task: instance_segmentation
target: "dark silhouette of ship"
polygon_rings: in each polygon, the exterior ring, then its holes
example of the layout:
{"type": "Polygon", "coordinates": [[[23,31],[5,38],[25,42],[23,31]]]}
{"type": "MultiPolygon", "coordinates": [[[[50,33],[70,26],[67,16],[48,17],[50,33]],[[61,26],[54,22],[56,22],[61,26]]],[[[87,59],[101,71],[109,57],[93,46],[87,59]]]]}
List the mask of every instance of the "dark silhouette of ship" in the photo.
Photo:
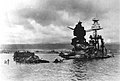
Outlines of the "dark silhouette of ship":
{"type": "Polygon", "coordinates": [[[87,30],[84,30],[84,27],[82,26],[82,22],[79,21],[75,28],[67,27],[73,30],[74,39],[73,37],[71,45],[73,45],[73,47],[72,52],[67,53],[63,52],[62,52],[58,55],[66,59],[77,59],[75,58],[82,59],[98,59],[113,57],[113,54],[107,50],[106,46],[105,48],[105,43],[103,37],[97,33],[97,31],[103,29],[98,22],[99,21],[96,17],[95,19],[94,17],[93,22],[91,29],[87,30]],[[87,32],[90,32],[93,31],[93,35],[90,35],[89,39],[90,38],[89,42],[86,42],[85,36],[87,32]]]}
{"type": "Polygon", "coordinates": [[[44,63],[49,63],[49,61],[41,59],[36,55],[32,52],[26,51],[16,51],[13,56],[13,60],[17,63],[24,63],[31,64],[44,63]]]}

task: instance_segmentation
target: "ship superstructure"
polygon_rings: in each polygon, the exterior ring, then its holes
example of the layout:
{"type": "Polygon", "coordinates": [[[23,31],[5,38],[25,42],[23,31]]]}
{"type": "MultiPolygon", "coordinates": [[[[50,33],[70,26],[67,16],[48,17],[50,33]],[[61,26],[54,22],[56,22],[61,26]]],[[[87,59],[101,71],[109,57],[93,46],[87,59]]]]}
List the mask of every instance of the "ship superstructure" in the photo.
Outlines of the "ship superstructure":
{"type": "Polygon", "coordinates": [[[66,53],[61,52],[60,55],[62,57],[68,59],[80,58],[83,59],[81,58],[85,59],[88,58],[86,59],[101,58],[107,58],[113,56],[113,54],[108,53],[107,49],[106,49],[104,40],[102,36],[97,33],[97,31],[103,29],[100,25],[98,21],[100,21],[96,18],[93,18],[93,25],[92,23],[91,29],[87,30],[84,30],[84,28],[81,24],[83,23],[79,21],[75,28],[74,29],[69,27],[69,28],[73,30],[74,39],[73,37],[71,45],[73,45],[73,47],[72,52],[66,54],[66,53]],[[89,36],[91,37],[88,38],[90,38],[89,42],[86,42],[86,40],[84,36],[85,36],[87,32],[91,32],[92,30],[93,34],[89,36]]]}

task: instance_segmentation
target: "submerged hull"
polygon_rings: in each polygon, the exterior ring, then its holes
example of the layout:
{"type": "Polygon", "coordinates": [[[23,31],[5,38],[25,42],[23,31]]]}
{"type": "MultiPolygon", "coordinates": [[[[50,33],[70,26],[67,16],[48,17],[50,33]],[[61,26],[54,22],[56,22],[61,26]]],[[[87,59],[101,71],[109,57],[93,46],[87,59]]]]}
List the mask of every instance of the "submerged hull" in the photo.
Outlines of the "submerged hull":
{"type": "Polygon", "coordinates": [[[41,59],[36,55],[33,53],[28,51],[26,52],[21,52],[17,51],[16,53],[15,51],[13,58],[14,56],[13,60],[17,63],[24,63],[31,64],[44,63],[49,63],[49,61],[41,59]]]}
{"type": "Polygon", "coordinates": [[[71,52],[69,53],[61,53],[58,55],[65,59],[101,59],[113,57],[113,55],[114,54],[110,53],[104,55],[102,54],[101,56],[101,53],[93,54],[84,53],[84,54],[80,52],[75,53],[77,52],[71,52]]]}
{"type": "Polygon", "coordinates": [[[25,64],[23,63],[28,64],[33,64],[44,63],[48,63],[50,62],[46,60],[42,60],[40,59],[38,60],[34,60],[36,61],[31,60],[33,61],[29,60],[25,60],[21,61],[19,60],[15,62],[19,63],[21,63],[25,64]]]}

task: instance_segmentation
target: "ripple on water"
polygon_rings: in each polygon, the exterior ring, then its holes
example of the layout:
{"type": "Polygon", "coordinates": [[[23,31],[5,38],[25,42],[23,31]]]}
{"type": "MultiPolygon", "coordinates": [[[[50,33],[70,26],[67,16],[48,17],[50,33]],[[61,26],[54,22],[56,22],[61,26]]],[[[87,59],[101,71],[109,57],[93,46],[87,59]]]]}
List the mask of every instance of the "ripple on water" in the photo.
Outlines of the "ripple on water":
{"type": "MultiPolygon", "coordinates": [[[[74,60],[67,60],[62,63],[56,63],[58,64],[53,63],[33,64],[16,64],[12,59],[12,54],[10,55],[0,55],[0,70],[1,76],[0,74],[1,81],[119,81],[120,77],[120,69],[119,65],[120,61],[117,59],[119,59],[119,55],[114,57],[115,58],[109,58],[107,59],[86,61],[74,60]],[[10,60],[10,65],[4,64],[4,60],[9,58],[10,60]]],[[[54,57],[55,53],[53,56],[51,54],[48,58],[47,55],[42,55],[42,57],[44,57],[49,60],[49,58],[50,56],[51,60],[50,58],[51,62],[55,56],[54,57]]]]}

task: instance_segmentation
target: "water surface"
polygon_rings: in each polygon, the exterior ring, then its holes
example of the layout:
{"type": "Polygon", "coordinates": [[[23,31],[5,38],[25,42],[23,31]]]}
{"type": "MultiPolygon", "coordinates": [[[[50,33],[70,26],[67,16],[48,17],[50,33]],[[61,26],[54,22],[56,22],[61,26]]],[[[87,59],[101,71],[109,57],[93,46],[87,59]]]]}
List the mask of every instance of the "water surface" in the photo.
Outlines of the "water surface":
{"type": "Polygon", "coordinates": [[[31,64],[16,64],[13,60],[13,53],[9,54],[2,54],[4,53],[0,54],[0,81],[120,81],[120,59],[120,55],[115,55],[115,57],[106,59],[96,60],[85,61],[73,60],[66,60],[62,63],[56,63],[58,64],[52,63],[57,56],[58,58],[58,54],[37,54],[39,57],[50,61],[50,63],[31,64]],[[10,59],[10,63],[8,64],[4,64],[4,60],[7,60],[5,59],[10,59]]]}

